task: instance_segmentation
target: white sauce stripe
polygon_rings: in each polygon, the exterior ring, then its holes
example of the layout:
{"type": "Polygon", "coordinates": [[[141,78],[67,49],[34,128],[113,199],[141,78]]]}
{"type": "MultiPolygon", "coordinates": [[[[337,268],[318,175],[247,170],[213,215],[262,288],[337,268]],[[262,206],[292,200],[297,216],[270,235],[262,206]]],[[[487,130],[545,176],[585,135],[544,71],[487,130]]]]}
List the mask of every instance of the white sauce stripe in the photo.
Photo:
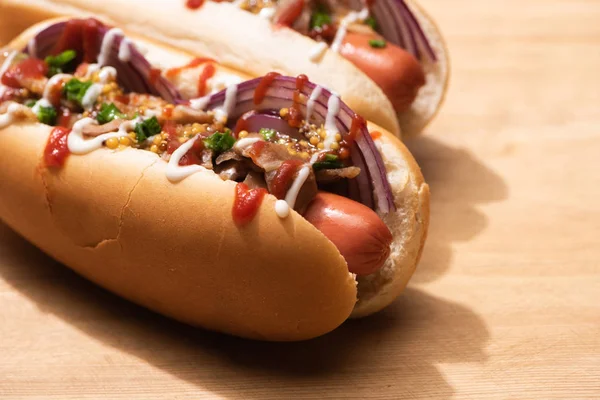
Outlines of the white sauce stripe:
{"type": "Polygon", "coordinates": [[[366,7],[359,12],[353,11],[347,14],[341,21],[331,46],[331,51],[339,52],[340,47],[347,32],[347,28],[349,25],[358,21],[362,21],[366,20],[369,16],[369,9],[366,7]]]}
{"type": "Polygon", "coordinates": [[[257,137],[253,137],[249,138],[243,138],[239,140],[235,143],[234,148],[239,151],[243,151],[248,147],[252,146],[253,144],[257,142],[262,141],[262,139],[257,137]]]}
{"type": "Polygon", "coordinates": [[[210,100],[210,95],[209,95],[207,96],[206,96],[190,100],[190,107],[194,110],[204,110],[208,104],[210,100]]]}
{"type": "Polygon", "coordinates": [[[48,80],[44,89],[43,94],[43,98],[50,100],[50,97],[52,93],[54,87],[64,81],[70,80],[73,76],[68,74],[56,74],[48,80]]]}
{"type": "Polygon", "coordinates": [[[333,93],[329,98],[327,106],[328,110],[325,123],[326,137],[324,141],[324,147],[326,150],[330,150],[332,145],[335,141],[335,137],[338,132],[336,124],[336,118],[339,113],[340,109],[340,104],[339,97],[333,93]]]}
{"type": "Polygon", "coordinates": [[[316,86],[311,93],[311,94],[307,103],[306,110],[306,120],[310,125],[310,119],[312,115],[312,113],[314,109],[314,104],[320,95],[322,91],[322,87],[320,86],[316,86]]]}
{"type": "Polygon", "coordinates": [[[285,200],[277,200],[275,203],[275,211],[279,218],[285,218],[289,215],[290,209],[290,208],[288,204],[285,200]]]}
{"type": "Polygon", "coordinates": [[[126,37],[122,37],[122,39],[119,47],[118,56],[119,60],[123,62],[129,62],[131,58],[131,48],[132,42],[128,39],[126,37]]]}
{"type": "Polygon", "coordinates": [[[304,166],[299,171],[296,178],[292,184],[285,197],[285,200],[289,207],[293,208],[294,206],[301,188],[305,182],[309,175],[311,166],[304,166]]]}
{"type": "Polygon", "coordinates": [[[223,122],[227,121],[228,117],[232,112],[234,108],[237,94],[237,85],[235,84],[227,87],[225,94],[225,99],[223,105],[220,107],[215,109],[215,118],[223,122]]]}
{"type": "Polygon", "coordinates": [[[321,59],[324,55],[328,47],[327,43],[325,42],[317,42],[311,49],[309,53],[309,60],[313,62],[317,62],[321,60],[321,59]]]}
{"type": "Polygon", "coordinates": [[[101,48],[100,52],[98,56],[98,65],[103,66],[108,62],[108,58],[110,54],[114,41],[117,36],[123,36],[122,30],[118,28],[113,28],[106,32],[101,44],[101,48]]]}
{"type": "Polygon", "coordinates": [[[169,181],[174,182],[178,182],[195,173],[206,170],[203,166],[197,165],[180,166],[179,163],[182,157],[191,149],[194,144],[201,136],[197,135],[184,143],[174,151],[169,160],[166,170],[166,176],[169,181]]]}
{"type": "Polygon", "coordinates": [[[42,107],[49,108],[47,107],[52,107],[52,105],[47,99],[43,98],[42,98],[36,102],[32,108],[32,112],[37,115],[42,107]]]}
{"type": "Polygon", "coordinates": [[[88,88],[84,95],[82,99],[81,104],[85,110],[91,109],[102,92],[104,85],[95,83],[88,88]]]}
{"type": "Polygon", "coordinates": [[[27,47],[29,56],[32,57],[36,58],[37,56],[36,40],[36,36],[33,36],[28,42],[28,43],[27,47]]]}
{"type": "Polygon", "coordinates": [[[7,107],[7,112],[3,114],[0,114],[0,129],[2,129],[11,124],[14,120],[15,114],[21,110],[26,107],[20,104],[14,102],[10,102],[12,103],[7,107]]]}

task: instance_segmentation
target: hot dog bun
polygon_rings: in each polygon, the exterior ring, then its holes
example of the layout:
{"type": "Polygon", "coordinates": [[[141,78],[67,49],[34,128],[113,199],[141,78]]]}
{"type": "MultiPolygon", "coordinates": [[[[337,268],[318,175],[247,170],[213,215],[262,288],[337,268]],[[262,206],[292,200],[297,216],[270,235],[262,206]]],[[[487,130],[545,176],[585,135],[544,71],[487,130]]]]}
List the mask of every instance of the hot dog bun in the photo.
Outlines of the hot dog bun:
{"type": "Polygon", "coordinates": [[[430,40],[439,57],[438,63],[424,64],[427,81],[410,110],[398,116],[382,90],[357,67],[340,55],[330,50],[317,62],[310,61],[309,54],[315,49],[315,41],[291,29],[274,27],[270,22],[240,9],[229,3],[206,2],[199,10],[191,11],[185,7],[185,2],[161,0],[156,1],[132,0],[125,2],[118,0],[105,0],[101,2],[89,0],[30,0],[26,6],[15,0],[4,0],[6,7],[13,5],[15,9],[24,10],[46,16],[60,14],[94,16],[99,16],[109,21],[113,21],[133,32],[145,35],[164,43],[181,48],[190,52],[216,58],[223,65],[258,77],[272,71],[278,71],[290,75],[306,74],[315,82],[323,85],[339,93],[348,105],[367,119],[373,121],[398,136],[416,134],[433,118],[443,99],[448,77],[448,61],[447,52],[439,30],[428,16],[410,1],[410,5],[430,40]]]}
{"type": "MultiPolygon", "coordinates": [[[[211,171],[200,172],[175,185],[165,178],[166,163],[153,153],[132,149],[113,151],[104,148],[83,156],[70,156],[62,169],[49,169],[43,165],[42,154],[52,128],[38,123],[19,123],[0,130],[0,207],[0,219],[51,256],[92,281],[134,302],[189,324],[253,339],[284,341],[309,339],[331,331],[351,315],[357,317],[368,315],[386,306],[401,292],[415,269],[426,234],[429,215],[429,193],[416,162],[398,139],[373,124],[370,128],[383,133],[376,141],[383,154],[398,211],[383,218],[394,236],[390,256],[381,271],[357,279],[348,272],[348,266],[333,243],[294,210],[285,221],[274,214],[275,196],[266,196],[255,219],[245,227],[236,227],[231,216],[235,183],[221,180],[211,171]]],[[[14,41],[11,47],[20,48],[39,27],[35,27],[14,41]]],[[[149,51],[171,51],[138,38],[149,51]]]]}

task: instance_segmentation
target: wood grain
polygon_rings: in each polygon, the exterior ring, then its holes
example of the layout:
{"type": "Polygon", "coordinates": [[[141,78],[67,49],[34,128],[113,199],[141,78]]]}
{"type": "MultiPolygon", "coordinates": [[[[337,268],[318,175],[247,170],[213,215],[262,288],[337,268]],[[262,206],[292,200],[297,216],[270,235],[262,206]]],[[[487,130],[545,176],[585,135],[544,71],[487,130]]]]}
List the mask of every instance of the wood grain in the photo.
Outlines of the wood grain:
{"type": "Polygon", "coordinates": [[[330,335],[301,344],[272,344],[249,342],[192,329],[150,313],[104,292],[48,258],[0,224],[0,398],[80,399],[89,398],[138,399],[285,399],[289,398],[372,399],[595,399],[600,398],[600,195],[600,50],[600,3],[596,0],[422,0],[446,34],[453,61],[453,78],[445,107],[424,135],[409,142],[431,186],[433,196],[431,233],[421,265],[405,295],[385,311],[367,320],[351,321],[330,335]]]}

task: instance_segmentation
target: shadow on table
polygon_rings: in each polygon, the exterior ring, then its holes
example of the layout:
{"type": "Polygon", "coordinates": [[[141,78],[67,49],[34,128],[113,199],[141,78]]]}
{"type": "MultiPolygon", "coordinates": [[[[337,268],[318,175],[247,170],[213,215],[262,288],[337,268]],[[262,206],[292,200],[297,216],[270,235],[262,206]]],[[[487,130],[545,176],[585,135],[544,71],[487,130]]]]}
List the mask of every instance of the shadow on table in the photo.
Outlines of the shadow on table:
{"type": "Polygon", "coordinates": [[[172,321],[123,300],[95,286],[52,260],[0,223],[0,277],[16,290],[30,299],[44,312],[55,315],[90,336],[184,380],[223,397],[252,399],[312,398],[317,394],[332,393],[337,398],[365,398],[376,393],[379,398],[399,398],[406,392],[412,398],[450,398],[454,392],[435,365],[441,363],[484,362],[484,350],[489,334],[481,318],[464,306],[434,297],[420,290],[408,289],[402,297],[383,312],[363,320],[349,321],[332,333],[317,339],[300,343],[263,343],[234,338],[197,329],[172,321]]]}
{"type": "Polygon", "coordinates": [[[508,187],[501,177],[489,168],[473,154],[464,149],[452,147],[426,136],[418,136],[407,141],[406,143],[421,167],[424,176],[431,189],[431,219],[428,237],[421,261],[412,281],[420,283],[434,281],[446,273],[452,261],[452,252],[451,247],[454,242],[463,242],[471,240],[483,231],[488,223],[486,216],[478,210],[478,206],[503,200],[508,197],[508,187]]]}

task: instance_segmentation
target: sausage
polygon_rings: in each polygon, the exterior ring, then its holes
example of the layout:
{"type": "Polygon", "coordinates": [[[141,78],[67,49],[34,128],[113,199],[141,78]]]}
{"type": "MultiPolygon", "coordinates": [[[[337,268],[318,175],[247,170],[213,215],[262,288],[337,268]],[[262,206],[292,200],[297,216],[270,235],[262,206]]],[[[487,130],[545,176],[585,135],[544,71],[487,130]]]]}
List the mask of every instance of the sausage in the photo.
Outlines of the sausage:
{"type": "Polygon", "coordinates": [[[390,253],[390,246],[393,238],[389,229],[374,211],[360,203],[338,195],[320,191],[310,204],[303,216],[314,226],[322,232],[328,239],[334,243],[348,264],[349,271],[358,275],[368,275],[380,269],[390,253]]]}
{"type": "Polygon", "coordinates": [[[408,109],[416,97],[419,89],[425,84],[425,75],[422,67],[417,59],[405,50],[387,41],[384,48],[374,48],[368,43],[372,39],[382,39],[376,35],[369,35],[352,32],[347,32],[340,48],[340,53],[364,72],[379,86],[390,100],[395,110],[401,112],[408,109]]]}

